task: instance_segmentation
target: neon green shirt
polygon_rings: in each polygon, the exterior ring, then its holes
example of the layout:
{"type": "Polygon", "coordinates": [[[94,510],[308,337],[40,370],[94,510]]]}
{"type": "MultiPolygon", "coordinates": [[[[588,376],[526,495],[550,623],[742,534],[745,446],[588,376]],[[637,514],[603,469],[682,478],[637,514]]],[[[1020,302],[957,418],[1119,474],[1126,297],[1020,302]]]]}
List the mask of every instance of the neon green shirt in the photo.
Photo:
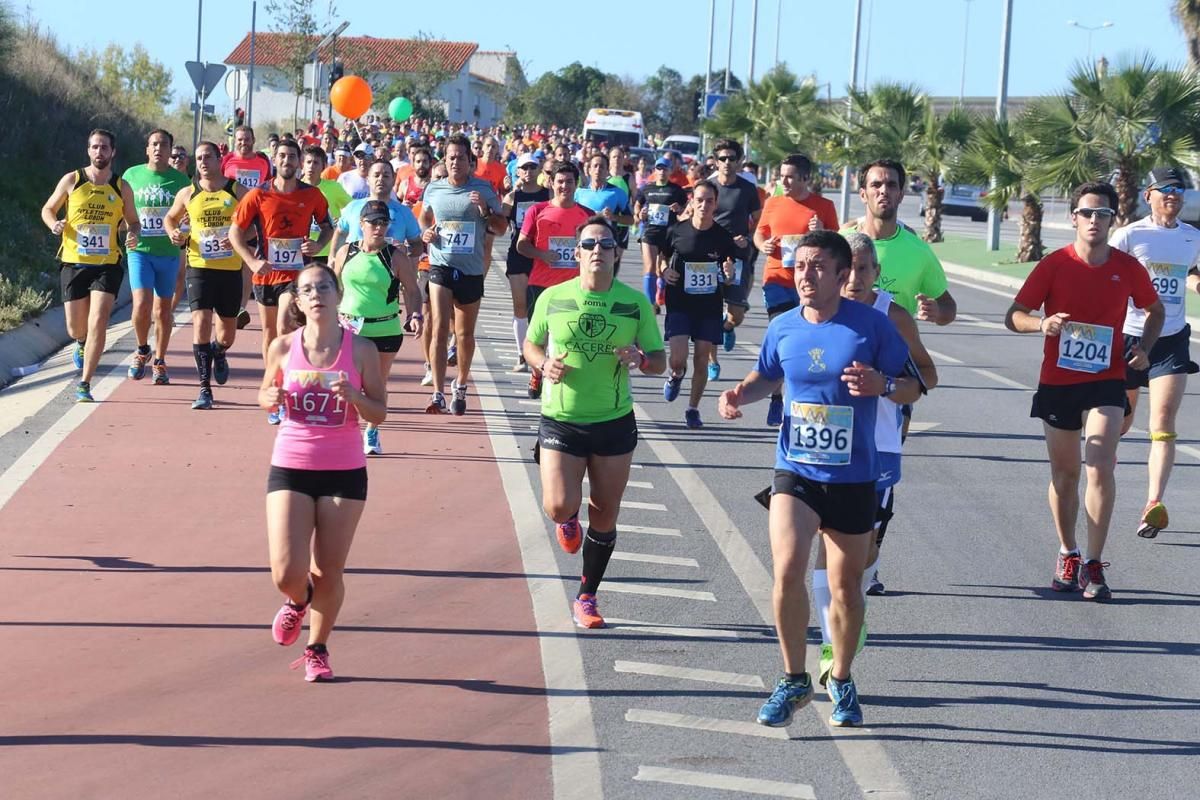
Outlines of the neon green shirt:
{"type": "Polygon", "coordinates": [[[578,277],[545,290],[538,298],[527,334],[529,340],[546,347],[548,356],[561,355],[569,368],[561,383],[544,382],[542,390],[542,414],[552,419],[577,424],[590,424],[617,419],[633,412],[629,370],[618,362],[613,349],[635,344],[646,353],[663,351],[664,345],[651,304],[642,293],[620,282],[615,282],[608,292],[583,291],[578,277]]]}
{"type": "MultiPolygon", "coordinates": [[[[335,229],[343,209],[352,199],[338,181],[322,179],[317,187],[328,203],[330,220],[335,229]]],[[[321,258],[330,258],[330,247],[328,243],[316,257],[321,258]]],[[[310,231],[310,238],[314,240],[318,239],[320,235],[320,229],[314,224],[310,231]]]]}
{"type": "MultiPolygon", "coordinates": [[[[900,224],[895,235],[886,239],[875,239],[874,243],[881,271],[877,287],[891,293],[894,301],[915,317],[917,311],[916,294],[923,294],[933,299],[941,296],[948,290],[948,283],[941,263],[928,244],[909,228],[900,224]]],[[[856,231],[858,225],[852,224],[839,231],[844,234],[856,231]]]]}
{"type": "Polygon", "coordinates": [[[131,187],[141,227],[139,243],[132,251],[155,256],[178,256],[180,248],[172,244],[166,233],[163,222],[165,216],[173,204],[175,195],[190,183],[188,177],[170,166],[157,173],[144,163],[128,168],[122,177],[131,187]]]}

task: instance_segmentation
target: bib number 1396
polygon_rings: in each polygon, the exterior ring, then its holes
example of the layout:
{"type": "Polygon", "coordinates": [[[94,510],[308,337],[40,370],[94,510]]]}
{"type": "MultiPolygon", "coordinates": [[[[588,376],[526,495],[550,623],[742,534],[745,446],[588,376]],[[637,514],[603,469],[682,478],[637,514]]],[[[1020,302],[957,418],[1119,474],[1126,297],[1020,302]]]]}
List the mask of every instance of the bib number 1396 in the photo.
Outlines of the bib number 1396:
{"type": "Polygon", "coordinates": [[[793,462],[829,466],[842,466],[850,464],[853,438],[853,407],[792,402],[790,419],[791,429],[787,458],[793,462]]]}

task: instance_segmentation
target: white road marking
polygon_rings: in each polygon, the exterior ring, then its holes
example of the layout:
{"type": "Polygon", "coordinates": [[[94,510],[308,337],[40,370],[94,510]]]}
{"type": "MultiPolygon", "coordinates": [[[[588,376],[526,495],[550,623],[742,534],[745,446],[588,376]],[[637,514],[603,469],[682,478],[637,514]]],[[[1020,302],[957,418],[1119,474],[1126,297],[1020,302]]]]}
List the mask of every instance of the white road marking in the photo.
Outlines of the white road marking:
{"type": "MultiPolygon", "coordinates": [[[[527,398],[525,399],[519,399],[517,403],[524,405],[529,405],[536,406],[540,407],[542,405],[541,400],[532,400],[527,398]]],[[[521,394],[525,394],[523,391],[521,394]]]]}
{"type": "Polygon", "coordinates": [[[816,796],[812,786],[805,784],[789,783],[721,774],[639,765],[638,770],[633,779],[637,781],[641,781],[734,791],[751,794],[800,800],[815,800],[816,796]]]}
{"type": "Polygon", "coordinates": [[[691,558],[670,556],[620,551],[616,551],[611,554],[611,559],[615,560],[676,566],[698,568],[699,564],[696,560],[691,558]]]}
{"type": "Polygon", "coordinates": [[[625,629],[642,633],[675,636],[683,638],[711,638],[737,640],[741,638],[738,632],[716,628],[695,628],[609,617],[605,617],[606,623],[609,628],[625,629]]]}
{"type": "MultiPolygon", "coordinates": [[[[626,488],[650,489],[654,488],[652,483],[644,481],[639,481],[631,480],[626,483],[626,488]]],[[[583,480],[583,484],[590,484],[589,478],[586,474],[583,480]]]]}
{"type": "Polygon", "coordinates": [[[931,430],[935,428],[940,427],[941,423],[935,422],[911,422],[909,426],[909,433],[919,433],[931,430]]]}
{"type": "Polygon", "coordinates": [[[603,583],[603,591],[606,592],[677,598],[709,602],[716,602],[715,595],[709,592],[643,584],[610,581],[603,583]]]}
{"type": "Polygon", "coordinates": [[[995,381],[1003,385],[1013,388],[1029,391],[1034,391],[1034,388],[989,370],[978,368],[971,368],[972,372],[995,381]]]}
{"type": "Polygon", "coordinates": [[[992,329],[1007,331],[1006,325],[994,322],[972,315],[959,313],[956,320],[962,320],[971,326],[992,329]]]}
{"type": "MultiPolygon", "coordinates": [[[[634,525],[618,522],[617,528],[620,533],[637,533],[641,534],[678,537],[682,535],[679,529],[634,525]]],[[[585,519],[580,519],[581,525],[586,526],[589,522],[585,519]]]]}
{"type": "MultiPolygon", "coordinates": [[[[652,511],[667,511],[667,507],[663,504],[650,502],[634,501],[622,499],[620,504],[621,508],[625,508],[652,511]]],[[[583,504],[588,505],[591,499],[590,497],[583,497],[583,504]]]]}
{"type": "MultiPolygon", "coordinates": [[[[984,286],[977,283],[947,276],[948,282],[965,286],[980,291],[1007,298],[1011,301],[1015,295],[1015,290],[1005,291],[984,286]]],[[[1022,281],[1019,279],[1012,279],[1017,281],[1017,289],[1022,281]]]]}
{"type": "Polygon", "coordinates": [[[960,365],[964,363],[963,361],[943,353],[927,348],[926,347],[928,354],[938,362],[944,362],[947,364],[960,365]]]}
{"type": "Polygon", "coordinates": [[[764,726],[751,721],[733,720],[656,711],[645,709],[628,709],[625,715],[625,721],[655,725],[774,739],[787,741],[790,737],[786,729],[764,726]]]}
{"type": "Polygon", "coordinates": [[[643,662],[616,660],[613,667],[616,672],[649,675],[751,688],[766,688],[760,676],[754,675],[643,662]]]}

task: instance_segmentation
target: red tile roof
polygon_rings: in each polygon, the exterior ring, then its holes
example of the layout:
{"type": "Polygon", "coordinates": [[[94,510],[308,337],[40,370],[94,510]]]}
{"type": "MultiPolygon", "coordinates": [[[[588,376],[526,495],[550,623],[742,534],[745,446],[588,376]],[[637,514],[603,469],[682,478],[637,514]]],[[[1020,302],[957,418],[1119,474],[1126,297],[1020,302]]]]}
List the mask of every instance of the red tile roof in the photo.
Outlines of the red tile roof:
{"type": "MultiPolygon", "coordinates": [[[[384,39],[367,36],[355,37],[338,37],[336,51],[341,55],[353,52],[356,58],[365,57],[368,70],[375,72],[412,72],[435,55],[440,56],[445,68],[454,72],[459,72],[478,48],[478,44],[469,42],[429,41],[402,39],[384,39]]],[[[255,62],[257,66],[278,66],[283,63],[286,54],[287,38],[285,34],[265,32],[258,32],[255,41],[255,62]]],[[[248,65],[250,58],[250,35],[248,34],[226,58],[223,63],[235,65],[248,65]]],[[[320,53],[322,63],[331,63],[335,49],[327,46],[320,53]]],[[[319,40],[314,36],[311,41],[314,46],[319,40]]]]}

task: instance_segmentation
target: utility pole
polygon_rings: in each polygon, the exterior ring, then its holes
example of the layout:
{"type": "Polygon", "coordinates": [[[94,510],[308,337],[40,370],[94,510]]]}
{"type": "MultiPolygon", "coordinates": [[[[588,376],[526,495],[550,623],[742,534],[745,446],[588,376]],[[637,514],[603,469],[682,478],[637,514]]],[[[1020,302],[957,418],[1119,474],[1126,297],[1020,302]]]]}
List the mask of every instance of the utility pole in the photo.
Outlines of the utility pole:
{"type": "MultiPolygon", "coordinates": [[[[205,99],[202,95],[199,87],[197,87],[196,96],[196,110],[194,116],[194,132],[192,152],[194,153],[201,136],[203,113],[203,104],[205,99]]],[[[200,63],[201,55],[201,46],[202,12],[203,0],[197,0],[198,6],[197,15],[197,38],[196,61],[200,63]]]]}
{"type": "Polygon", "coordinates": [[[257,0],[252,0],[252,15],[249,70],[248,79],[248,95],[245,124],[252,127],[254,89],[256,29],[256,14],[257,0]]]}
{"type": "MultiPolygon", "coordinates": [[[[856,87],[859,42],[861,30],[862,10],[863,0],[856,0],[855,20],[851,54],[850,88],[852,92],[856,87]]],[[[843,167],[840,218],[844,223],[849,219],[851,165],[847,164],[843,167]]],[[[847,117],[848,119],[852,109],[852,99],[848,94],[847,101],[847,117]]]]}
{"type": "MultiPolygon", "coordinates": [[[[710,5],[708,31],[708,43],[703,95],[701,99],[700,116],[701,124],[706,117],[708,97],[711,91],[711,80],[713,61],[713,55],[715,24],[715,12],[716,0],[710,0],[710,5]]],[[[706,140],[707,136],[701,127],[701,155],[707,152],[706,140]]]]}
{"type": "MultiPolygon", "coordinates": [[[[1001,64],[997,97],[996,102],[996,120],[1002,122],[1006,119],[1008,72],[1010,57],[1011,36],[1012,0],[1005,0],[1001,44],[1001,64]]],[[[987,230],[988,250],[993,251],[999,250],[1001,214],[994,210],[990,210],[988,216],[987,230]]],[[[997,178],[993,175],[991,182],[992,191],[997,187],[997,178]]]]}
{"type": "Polygon", "coordinates": [[[727,51],[727,59],[725,71],[724,92],[727,95],[730,91],[731,61],[732,56],[733,36],[733,29],[736,0],[730,0],[730,12],[728,29],[729,33],[727,51]]]}

